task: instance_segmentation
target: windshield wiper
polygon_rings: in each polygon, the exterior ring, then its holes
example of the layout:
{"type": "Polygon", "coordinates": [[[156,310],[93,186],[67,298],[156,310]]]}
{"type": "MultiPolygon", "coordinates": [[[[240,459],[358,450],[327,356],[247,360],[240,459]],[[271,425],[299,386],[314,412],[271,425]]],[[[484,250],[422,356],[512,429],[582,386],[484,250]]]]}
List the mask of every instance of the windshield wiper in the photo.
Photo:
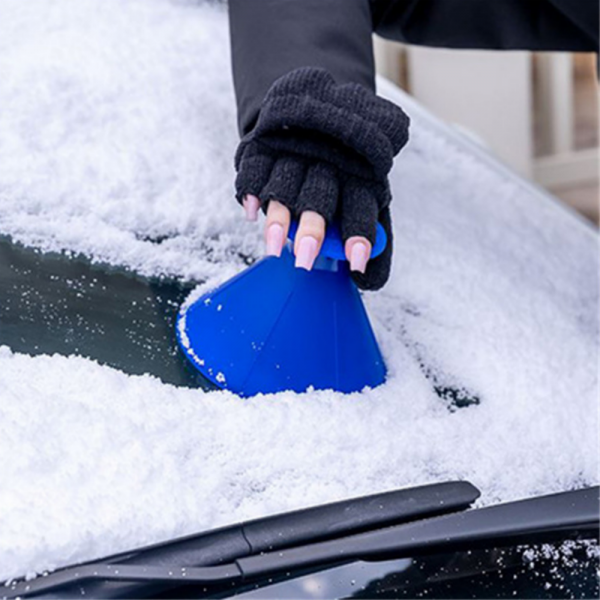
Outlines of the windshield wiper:
{"type": "Polygon", "coordinates": [[[25,597],[53,592],[61,598],[86,596],[100,598],[142,597],[184,583],[233,582],[244,578],[236,562],[245,557],[267,555],[274,551],[341,538],[348,535],[364,532],[467,509],[481,494],[471,483],[456,481],[417,487],[363,497],[282,514],[235,525],[116,555],[97,561],[65,568],[34,579],[6,582],[0,597],[25,597]]]}
{"type": "Polygon", "coordinates": [[[419,518],[415,520],[343,537],[276,550],[255,552],[238,558],[225,565],[198,567],[188,567],[169,561],[170,565],[133,564],[100,562],[62,570],[29,582],[21,582],[10,586],[9,597],[43,593],[52,590],[63,592],[64,587],[76,583],[79,590],[83,583],[96,580],[108,582],[151,582],[155,584],[184,585],[240,584],[272,577],[278,573],[303,571],[361,560],[378,560],[447,552],[578,538],[593,539],[598,537],[600,488],[594,487],[466,511],[419,518]]]}
{"type": "Polygon", "coordinates": [[[586,539],[598,539],[600,523],[599,507],[600,487],[596,487],[544,496],[421,520],[372,532],[349,536],[342,539],[307,545],[282,551],[239,559],[235,563],[243,577],[250,578],[337,561],[375,560],[409,557],[474,549],[557,541],[579,537],[586,539]]]}

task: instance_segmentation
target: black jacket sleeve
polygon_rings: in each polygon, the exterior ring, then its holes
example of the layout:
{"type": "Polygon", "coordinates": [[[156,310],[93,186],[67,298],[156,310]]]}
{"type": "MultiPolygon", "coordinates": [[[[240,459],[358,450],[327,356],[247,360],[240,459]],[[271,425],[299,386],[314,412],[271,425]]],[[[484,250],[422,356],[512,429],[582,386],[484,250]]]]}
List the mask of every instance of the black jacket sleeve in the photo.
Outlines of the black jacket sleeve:
{"type": "Polygon", "coordinates": [[[376,33],[386,38],[411,44],[445,48],[552,51],[598,52],[599,5],[598,0],[371,0],[373,13],[373,28],[376,33]]]}
{"type": "Polygon", "coordinates": [[[238,126],[242,135],[251,130],[255,123],[261,102],[272,83],[281,76],[299,67],[321,67],[330,72],[338,83],[355,82],[374,89],[374,66],[372,46],[372,32],[371,9],[369,0],[229,0],[229,16],[233,74],[238,110],[238,126]]]}
{"type": "Polygon", "coordinates": [[[598,52],[599,0],[229,0],[229,9],[233,74],[238,108],[238,126],[242,135],[251,130],[255,124],[261,102],[272,83],[281,76],[299,67],[307,66],[324,68],[332,74],[338,83],[355,82],[374,89],[374,69],[372,47],[372,31],[386,38],[413,44],[436,47],[482,49],[598,52]]]}

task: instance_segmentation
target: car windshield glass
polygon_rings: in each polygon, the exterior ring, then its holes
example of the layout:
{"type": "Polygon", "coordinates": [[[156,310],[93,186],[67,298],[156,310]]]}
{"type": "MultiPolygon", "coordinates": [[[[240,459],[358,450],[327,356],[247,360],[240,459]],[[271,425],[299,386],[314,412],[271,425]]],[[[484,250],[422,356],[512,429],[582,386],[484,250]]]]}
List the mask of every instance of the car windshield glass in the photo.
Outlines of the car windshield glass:
{"type": "MultiPolygon", "coordinates": [[[[240,598],[270,600],[353,598],[373,599],[418,598],[460,599],[465,598],[597,598],[599,593],[597,571],[600,566],[598,544],[568,542],[561,544],[549,544],[481,550],[378,562],[359,562],[289,579],[253,589],[249,587],[235,595],[240,598]]],[[[185,590],[170,597],[190,598],[202,592],[198,588],[185,590]]]]}
{"type": "Polygon", "coordinates": [[[153,374],[166,383],[210,389],[214,387],[190,366],[179,350],[174,334],[177,311],[195,284],[164,278],[145,278],[125,269],[93,264],[84,257],[65,256],[57,253],[41,253],[0,235],[0,342],[15,351],[30,354],[44,354],[81,355],[133,375],[153,374]]]}

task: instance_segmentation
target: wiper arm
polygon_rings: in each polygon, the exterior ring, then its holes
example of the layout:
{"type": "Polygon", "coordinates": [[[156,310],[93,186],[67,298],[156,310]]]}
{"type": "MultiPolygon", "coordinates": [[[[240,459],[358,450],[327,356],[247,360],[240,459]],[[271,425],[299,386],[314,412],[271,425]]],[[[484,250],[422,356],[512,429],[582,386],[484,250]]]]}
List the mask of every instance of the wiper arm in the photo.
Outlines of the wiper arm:
{"type": "Polygon", "coordinates": [[[423,486],[353,499],[264,518],[109,557],[103,560],[65,568],[29,581],[12,581],[2,589],[9,597],[37,595],[51,591],[60,592],[62,599],[70,596],[69,588],[78,585],[72,596],[81,596],[81,582],[87,582],[85,592],[87,596],[109,598],[138,597],[161,584],[177,585],[183,582],[212,582],[233,581],[243,578],[243,574],[235,562],[221,567],[203,565],[219,565],[252,555],[335,538],[428,517],[466,509],[479,497],[480,493],[471,483],[458,481],[423,486]],[[121,586],[102,582],[124,582],[121,586]]]}
{"type": "Polygon", "coordinates": [[[580,536],[587,539],[598,538],[600,523],[599,507],[600,487],[591,488],[545,496],[426,519],[371,532],[350,536],[344,538],[256,556],[246,557],[235,561],[245,579],[249,579],[284,571],[309,568],[321,564],[390,558],[398,558],[482,548],[560,540],[580,536]]]}

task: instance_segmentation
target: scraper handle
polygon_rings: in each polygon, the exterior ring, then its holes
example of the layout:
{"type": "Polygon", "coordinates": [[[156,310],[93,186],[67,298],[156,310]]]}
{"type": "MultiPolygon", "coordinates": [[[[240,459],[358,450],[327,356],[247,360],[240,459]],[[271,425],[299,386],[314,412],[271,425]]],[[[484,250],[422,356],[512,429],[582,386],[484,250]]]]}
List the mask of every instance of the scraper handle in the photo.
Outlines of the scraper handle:
{"type": "MultiPolygon", "coordinates": [[[[344,245],[339,227],[336,223],[327,225],[325,237],[318,257],[324,257],[341,261],[347,261],[345,254],[344,245]]],[[[376,239],[373,246],[370,258],[374,258],[383,252],[387,243],[387,236],[383,227],[380,223],[377,223],[376,235],[376,239]]],[[[298,220],[293,220],[290,225],[288,237],[293,243],[298,227],[298,220]]]]}

